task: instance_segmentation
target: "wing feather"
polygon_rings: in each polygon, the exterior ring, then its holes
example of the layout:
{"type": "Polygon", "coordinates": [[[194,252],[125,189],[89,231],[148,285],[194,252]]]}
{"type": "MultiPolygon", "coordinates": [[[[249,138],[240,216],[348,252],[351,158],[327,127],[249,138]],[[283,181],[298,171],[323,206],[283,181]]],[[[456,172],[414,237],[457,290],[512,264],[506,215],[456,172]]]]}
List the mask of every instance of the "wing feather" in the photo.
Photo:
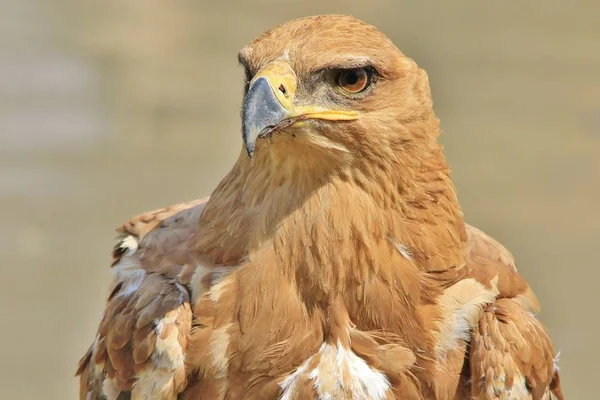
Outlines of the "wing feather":
{"type": "Polygon", "coordinates": [[[120,239],[113,251],[113,270],[115,274],[96,340],[81,360],[77,372],[80,377],[80,399],[106,398],[110,400],[129,393],[132,398],[175,398],[185,385],[185,351],[192,324],[192,314],[190,304],[191,293],[188,286],[196,267],[190,241],[197,233],[199,217],[207,200],[206,198],[145,213],[133,218],[118,228],[120,239]]]}
{"type": "Polygon", "coordinates": [[[540,322],[513,299],[498,299],[495,304],[487,306],[473,331],[470,354],[470,366],[472,381],[472,395],[474,399],[550,399],[551,391],[559,399],[563,398],[558,385],[558,373],[555,368],[553,348],[549,336],[540,322]]]}
{"type": "Polygon", "coordinates": [[[522,276],[517,271],[514,257],[504,246],[483,232],[471,226],[467,226],[468,242],[466,253],[467,277],[473,278],[496,293],[495,300],[484,303],[482,310],[472,329],[469,358],[470,378],[472,385],[472,398],[477,399],[550,399],[551,392],[559,399],[563,399],[554,362],[554,351],[549,336],[544,327],[534,314],[539,308],[539,304],[533,292],[522,276]]]}

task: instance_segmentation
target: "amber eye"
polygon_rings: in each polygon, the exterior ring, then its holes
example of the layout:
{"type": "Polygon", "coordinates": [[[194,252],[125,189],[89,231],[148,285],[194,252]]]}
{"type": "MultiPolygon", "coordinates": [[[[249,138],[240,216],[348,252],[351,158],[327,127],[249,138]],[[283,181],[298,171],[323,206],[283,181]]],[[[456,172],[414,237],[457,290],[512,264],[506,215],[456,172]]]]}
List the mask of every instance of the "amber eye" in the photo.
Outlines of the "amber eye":
{"type": "Polygon", "coordinates": [[[337,83],[341,88],[350,93],[359,93],[367,89],[371,82],[371,72],[364,68],[356,68],[354,69],[350,69],[342,70],[338,73],[337,78],[337,83]]]}

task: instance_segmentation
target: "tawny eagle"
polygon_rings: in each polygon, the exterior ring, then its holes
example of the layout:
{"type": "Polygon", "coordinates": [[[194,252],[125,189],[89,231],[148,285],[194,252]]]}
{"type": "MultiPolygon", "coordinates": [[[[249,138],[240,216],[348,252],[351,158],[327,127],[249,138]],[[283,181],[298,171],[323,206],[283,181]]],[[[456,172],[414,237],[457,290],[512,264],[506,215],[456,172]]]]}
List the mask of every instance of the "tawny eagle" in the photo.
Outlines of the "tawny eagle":
{"type": "Polygon", "coordinates": [[[238,56],[247,76],[242,115],[243,148],[234,166],[209,198],[173,206],[137,216],[118,228],[123,237],[114,249],[114,278],[95,340],[79,366],[81,399],[539,399],[562,398],[554,351],[548,334],[535,315],[539,305],[531,289],[517,271],[512,255],[498,242],[465,222],[438,138],[441,129],[433,111],[427,74],[374,27],[351,17],[327,15],[298,19],[273,28],[243,48],[238,56]]]}

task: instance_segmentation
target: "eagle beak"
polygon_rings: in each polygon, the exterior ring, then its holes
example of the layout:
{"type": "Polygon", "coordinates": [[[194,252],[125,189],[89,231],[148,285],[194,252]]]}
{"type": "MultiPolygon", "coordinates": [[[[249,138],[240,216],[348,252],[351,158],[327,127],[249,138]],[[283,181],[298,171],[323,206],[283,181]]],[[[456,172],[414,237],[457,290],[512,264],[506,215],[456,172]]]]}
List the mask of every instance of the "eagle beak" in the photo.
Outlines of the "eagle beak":
{"type": "Polygon", "coordinates": [[[249,157],[253,156],[257,139],[266,137],[271,133],[281,128],[289,127],[303,120],[314,119],[337,121],[345,121],[358,119],[357,111],[333,110],[315,106],[295,107],[293,103],[297,85],[296,75],[288,63],[279,59],[268,64],[256,74],[250,83],[249,88],[244,100],[242,114],[242,127],[244,143],[249,157]]]}

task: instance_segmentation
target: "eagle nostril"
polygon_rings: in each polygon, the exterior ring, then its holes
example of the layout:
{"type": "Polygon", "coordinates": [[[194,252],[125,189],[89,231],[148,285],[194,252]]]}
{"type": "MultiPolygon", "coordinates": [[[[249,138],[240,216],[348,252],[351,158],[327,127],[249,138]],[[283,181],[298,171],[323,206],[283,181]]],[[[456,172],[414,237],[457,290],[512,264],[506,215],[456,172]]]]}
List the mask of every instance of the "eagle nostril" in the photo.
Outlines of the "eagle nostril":
{"type": "Polygon", "coordinates": [[[279,88],[278,88],[281,93],[285,95],[286,95],[287,91],[284,85],[282,84],[280,84],[279,88]]]}

